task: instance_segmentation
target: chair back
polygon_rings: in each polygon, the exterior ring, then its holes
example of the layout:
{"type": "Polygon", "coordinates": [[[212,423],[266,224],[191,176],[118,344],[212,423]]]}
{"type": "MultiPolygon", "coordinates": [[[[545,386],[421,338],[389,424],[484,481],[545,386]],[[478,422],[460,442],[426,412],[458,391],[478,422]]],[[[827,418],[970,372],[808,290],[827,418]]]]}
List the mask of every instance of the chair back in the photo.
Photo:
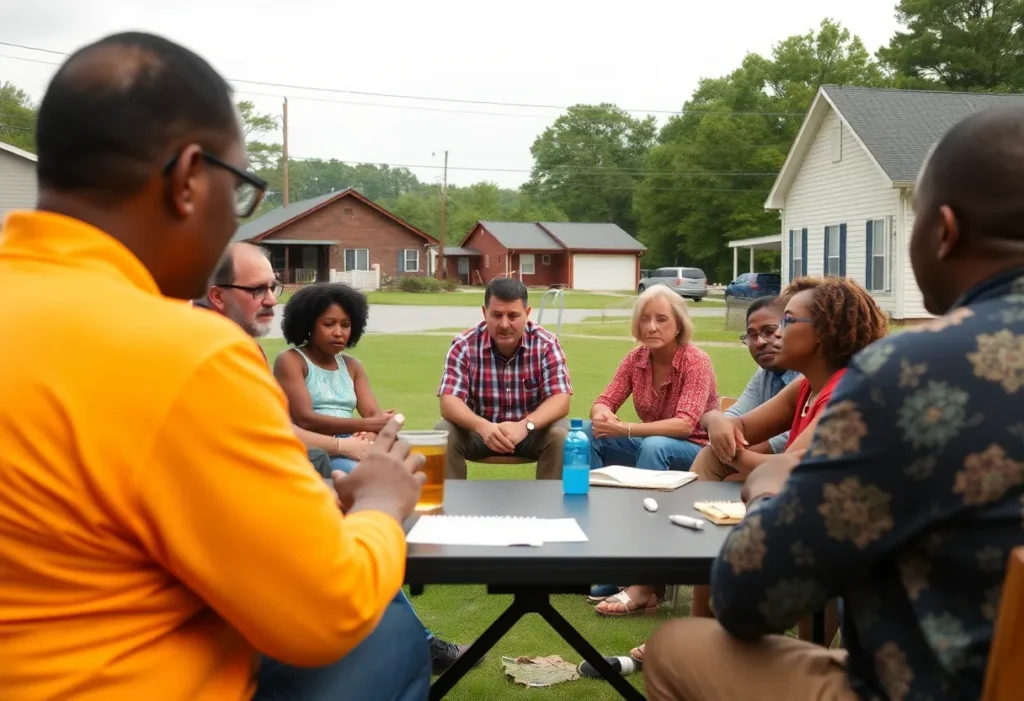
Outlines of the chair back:
{"type": "Polygon", "coordinates": [[[1002,593],[993,642],[989,655],[982,701],[1008,701],[1020,699],[1024,685],[1024,667],[1021,663],[1024,658],[1024,545],[1011,551],[1002,593]]]}

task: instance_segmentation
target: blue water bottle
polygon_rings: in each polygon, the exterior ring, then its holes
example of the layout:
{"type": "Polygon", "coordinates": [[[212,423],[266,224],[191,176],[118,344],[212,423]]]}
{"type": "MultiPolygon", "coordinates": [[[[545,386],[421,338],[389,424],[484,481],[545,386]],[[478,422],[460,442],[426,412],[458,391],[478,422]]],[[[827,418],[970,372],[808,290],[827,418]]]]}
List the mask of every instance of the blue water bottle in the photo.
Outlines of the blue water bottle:
{"type": "Polygon", "coordinates": [[[583,419],[573,418],[570,423],[571,428],[565,440],[563,455],[563,490],[566,495],[581,495],[589,493],[590,463],[590,443],[583,429],[583,419]]]}

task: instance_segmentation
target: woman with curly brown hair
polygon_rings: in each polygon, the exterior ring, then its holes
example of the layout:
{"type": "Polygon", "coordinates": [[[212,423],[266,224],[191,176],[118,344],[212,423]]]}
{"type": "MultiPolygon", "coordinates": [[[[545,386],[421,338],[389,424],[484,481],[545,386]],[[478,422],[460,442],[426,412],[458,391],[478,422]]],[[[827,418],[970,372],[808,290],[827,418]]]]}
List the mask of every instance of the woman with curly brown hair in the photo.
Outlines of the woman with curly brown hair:
{"type": "MultiPolygon", "coordinates": [[[[795,380],[770,400],[740,416],[733,417],[717,412],[705,418],[711,445],[718,459],[744,477],[773,455],[745,449],[789,430],[785,453],[807,450],[819,418],[853,355],[888,334],[888,318],[868,292],[854,281],[840,277],[804,277],[793,281],[782,293],[784,311],[775,335],[776,366],[801,373],[803,379],[795,380]]],[[[691,616],[712,617],[709,586],[694,586],[691,616]]],[[[838,629],[838,611],[834,604],[827,609],[826,635],[834,636],[838,629]]],[[[800,622],[800,638],[811,639],[811,622],[807,620],[800,622]]],[[[630,656],[642,663],[644,649],[644,645],[631,649],[630,656]]]]}

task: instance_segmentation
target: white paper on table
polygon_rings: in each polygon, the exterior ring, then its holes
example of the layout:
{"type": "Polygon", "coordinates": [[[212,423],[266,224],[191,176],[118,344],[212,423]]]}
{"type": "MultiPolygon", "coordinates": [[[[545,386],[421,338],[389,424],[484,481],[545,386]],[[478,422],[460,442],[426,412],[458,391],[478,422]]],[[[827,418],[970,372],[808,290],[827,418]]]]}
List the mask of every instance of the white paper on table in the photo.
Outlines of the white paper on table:
{"type": "Polygon", "coordinates": [[[574,518],[554,519],[539,519],[530,517],[425,515],[420,517],[407,536],[407,543],[414,544],[497,546],[540,546],[547,542],[585,542],[589,540],[574,518]]]}

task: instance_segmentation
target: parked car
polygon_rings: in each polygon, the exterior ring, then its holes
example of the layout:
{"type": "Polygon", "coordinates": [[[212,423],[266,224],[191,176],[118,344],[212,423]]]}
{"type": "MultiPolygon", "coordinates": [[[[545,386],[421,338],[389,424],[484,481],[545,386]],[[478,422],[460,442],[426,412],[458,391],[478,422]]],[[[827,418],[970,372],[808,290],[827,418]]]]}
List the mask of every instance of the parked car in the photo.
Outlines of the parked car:
{"type": "Polygon", "coordinates": [[[708,293],[707,279],[704,272],[698,268],[686,267],[665,267],[650,271],[649,275],[642,278],[638,286],[638,293],[642,293],[646,289],[657,284],[664,284],[680,295],[698,302],[702,300],[708,293]]]}
{"type": "Polygon", "coordinates": [[[781,275],[777,273],[744,273],[731,282],[726,288],[725,295],[727,299],[731,297],[751,299],[764,296],[777,296],[781,290],[781,275]]]}

